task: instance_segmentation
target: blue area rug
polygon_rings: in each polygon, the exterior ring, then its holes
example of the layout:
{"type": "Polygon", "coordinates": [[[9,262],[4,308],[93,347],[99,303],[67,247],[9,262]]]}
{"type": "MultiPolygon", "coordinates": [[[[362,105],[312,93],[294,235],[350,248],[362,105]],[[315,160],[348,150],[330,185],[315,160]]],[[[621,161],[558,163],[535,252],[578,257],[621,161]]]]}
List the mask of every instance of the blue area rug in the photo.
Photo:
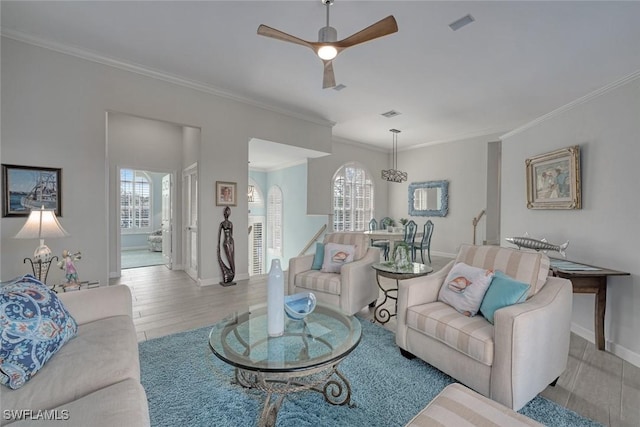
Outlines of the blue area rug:
{"type": "MultiPolygon", "coordinates": [[[[381,427],[403,426],[446,386],[455,380],[417,358],[410,360],[400,356],[393,333],[362,319],[363,336],[361,343],[340,365],[341,370],[351,382],[353,407],[329,405],[320,393],[310,391],[291,394],[286,397],[278,415],[277,426],[286,427],[318,426],[381,427]]],[[[152,426],[210,426],[231,427],[256,425],[264,400],[264,394],[256,390],[249,390],[232,383],[233,369],[215,357],[208,348],[208,335],[210,328],[206,327],[140,343],[140,355],[142,383],[147,393],[152,426]]],[[[519,412],[549,426],[601,426],[542,397],[537,397],[519,412]]]]}

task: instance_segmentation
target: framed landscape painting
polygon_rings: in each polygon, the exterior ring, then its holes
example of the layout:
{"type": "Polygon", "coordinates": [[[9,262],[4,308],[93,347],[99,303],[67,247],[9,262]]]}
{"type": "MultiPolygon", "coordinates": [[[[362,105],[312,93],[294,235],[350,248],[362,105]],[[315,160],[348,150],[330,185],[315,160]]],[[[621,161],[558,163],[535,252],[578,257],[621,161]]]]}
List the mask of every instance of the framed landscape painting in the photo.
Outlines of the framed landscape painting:
{"type": "Polygon", "coordinates": [[[57,168],[22,166],[2,164],[3,188],[3,217],[20,216],[28,216],[31,209],[36,208],[54,209],[56,215],[61,217],[61,169],[57,168]]]}
{"type": "Polygon", "coordinates": [[[526,159],[527,193],[527,208],[532,209],[581,209],[580,148],[576,145],[526,159]]]}
{"type": "Polygon", "coordinates": [[[216,181],[216,206],[237,206],[236,196],[237,198],[237,184],[234,182],[228,182],[216,181]]]}

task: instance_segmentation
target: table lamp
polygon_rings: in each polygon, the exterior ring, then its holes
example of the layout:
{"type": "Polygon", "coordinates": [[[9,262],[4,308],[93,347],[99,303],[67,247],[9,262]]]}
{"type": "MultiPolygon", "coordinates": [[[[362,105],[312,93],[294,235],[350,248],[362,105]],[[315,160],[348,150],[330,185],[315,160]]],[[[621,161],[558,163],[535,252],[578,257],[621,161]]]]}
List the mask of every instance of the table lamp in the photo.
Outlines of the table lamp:
{"type": "Polygon", "coordinates": [[[43,263],[50,262],[51,258],[51,250],[44,243],[44,238],[53,238],[70,236],[61,226],[57,219],[53,209],[46,209],[43,207],[40,209],[32,209],[26,222],[20,231],[14,237],[18,239],[40,239],[40,244],[36,249],[33,256],[33,261],[37,263],[43,263]]]}

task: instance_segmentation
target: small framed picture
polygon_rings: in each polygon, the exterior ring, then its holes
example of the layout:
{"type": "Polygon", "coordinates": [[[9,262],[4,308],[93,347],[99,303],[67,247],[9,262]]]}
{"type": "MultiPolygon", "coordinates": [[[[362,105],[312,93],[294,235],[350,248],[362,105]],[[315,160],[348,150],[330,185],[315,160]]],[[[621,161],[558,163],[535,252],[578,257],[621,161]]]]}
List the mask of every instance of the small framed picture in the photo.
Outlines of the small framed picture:
{"type": "Polygon", "coordinates": [[[580,163],[580,147],[576,145],[526,159],[527,191],[527,208],[532,209],[581,209],[581,186],[580,163]]]}
{"type": "Polygon", "coordinates": [[[54,209],[56,216],[62,216],[61,206],[62,200],[61,177],[61,169],[57,168],[22,166],[2,164],[3,190],[3,217],[28,216],[31,210],[43,207],[47,209],[54,209]]]}
{"type": "Polygon", "coordinates": [[[237,206],[237,183],[233,182],[228,182],[216,181],[216,206],[237,206]]]}

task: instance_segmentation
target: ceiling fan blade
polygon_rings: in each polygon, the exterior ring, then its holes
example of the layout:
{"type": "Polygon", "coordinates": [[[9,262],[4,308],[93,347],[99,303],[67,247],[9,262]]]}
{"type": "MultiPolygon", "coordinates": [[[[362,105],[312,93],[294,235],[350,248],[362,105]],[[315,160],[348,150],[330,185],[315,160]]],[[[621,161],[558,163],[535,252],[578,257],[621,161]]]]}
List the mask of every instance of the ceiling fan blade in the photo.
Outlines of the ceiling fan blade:
{"type": "Polygon", "coordinates": [[[332,62],[332,60],[324,61],[323,89],[335,87],[336,85],[335,81],[335,77],[332,62]]]}
{"type": "Polygon", "coordinates": [[[258,27],[257,34],[259,35],[272,38],[279,40],[296,44],[314,49],[311,43],[302,39],[296,37],[281,31],[265,25],[261,25],[258,27]]]}
{"type": "Polygon", "coordinates": [[[333,44],[336,48],[343,49],[362,43],[384,36],[394,33],[398,31],[397,23],[393,15],[387,17],[356,33],[344,39],[333,44]]]}

